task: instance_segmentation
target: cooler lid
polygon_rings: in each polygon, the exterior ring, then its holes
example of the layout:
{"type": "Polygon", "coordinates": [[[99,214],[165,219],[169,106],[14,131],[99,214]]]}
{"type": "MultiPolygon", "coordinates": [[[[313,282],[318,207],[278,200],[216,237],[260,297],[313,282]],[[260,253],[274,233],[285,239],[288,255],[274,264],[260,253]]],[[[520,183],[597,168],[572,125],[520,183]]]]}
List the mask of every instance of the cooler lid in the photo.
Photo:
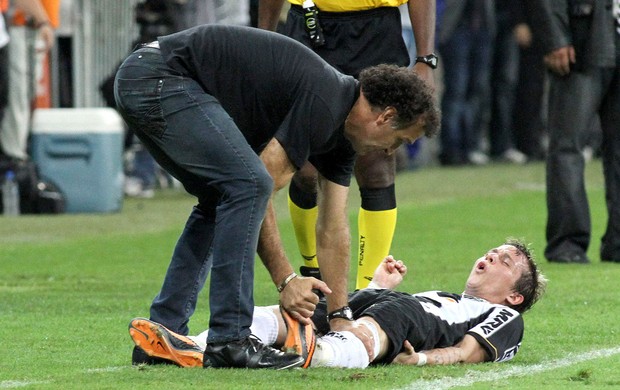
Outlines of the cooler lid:
{"type": "Polygon", "coordinates": [[[51,133],[55,134],[74,133],[118,133],[124,131],[124,123],[122,118],[114,108],[51,108],[49,109],[38,109],[34,110],[32,122],[32,133],[51,133]]]}

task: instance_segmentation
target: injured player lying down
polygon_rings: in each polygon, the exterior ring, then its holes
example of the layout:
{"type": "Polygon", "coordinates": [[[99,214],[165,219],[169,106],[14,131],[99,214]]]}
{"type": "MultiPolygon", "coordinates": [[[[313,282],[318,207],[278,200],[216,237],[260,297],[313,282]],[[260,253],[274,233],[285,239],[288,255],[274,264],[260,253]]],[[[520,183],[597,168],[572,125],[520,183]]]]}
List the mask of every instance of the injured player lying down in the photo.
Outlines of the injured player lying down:
{"type": "MultiPolygon", "coordinates": [[[[318,304],[312,318],[314,326],[300,324],[278,306],[255,307],[251,330],[263,343],[302,355],[305,359],[303,367],[330,367],[363,368],[371,364],[385,364],[390,363],[411,365],[498,362],[512,359],[520,348],[524,327],[522,316],[544,293],[547,280],[538,268],[527,245],[518,240],[510,239],[502,245],[488,251],[475,262],[462,293],[430,291],[413,294],[394,291],[408,271],[402,261],[389,256],[379,265],[368,288],[349,293],[349,306],[327,314],[324,299],[318,304]],[[350,318],[356,325],[351,332],[330,332],[328,318],[350,318]],[[371,336],[375,347],[368,352],[358,336],[371,336]]],[[[161,325],[144,318],[136,318],[129,324],[129,331],[134,343],[148,355],[152,364],[174,364],[185,367],[203,365],[202,359],[208,330],[197,336],[182,336],[170,331],[161,325]]]]}

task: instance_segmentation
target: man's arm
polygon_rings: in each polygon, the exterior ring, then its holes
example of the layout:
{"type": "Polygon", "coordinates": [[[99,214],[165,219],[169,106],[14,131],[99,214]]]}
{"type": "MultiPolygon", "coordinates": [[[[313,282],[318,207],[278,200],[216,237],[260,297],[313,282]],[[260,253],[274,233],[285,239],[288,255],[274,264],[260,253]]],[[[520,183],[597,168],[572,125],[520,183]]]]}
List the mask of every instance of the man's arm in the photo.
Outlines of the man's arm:
{"type": "MultiPolygon", "coordinates": [[[[409,0],[408,5],[409,15],[413,29],[417,56],[425,56],[435,52],[436,5],[436,0],[409,0]]],[[[435,89],[435,80],[432,68],[423,63],[418,63],[413,66],[415,71],[431,88],[435,89]]]]}
{"type": "MultiPolygon", "coordinates": [[[[276,286],[281,286],[284,280],[294,272],[292,267],[286,255],[280,238],[275,211],[270,199],[265,217],[261,227],[257,251],[261,259],[271,276],[272,280],[276,286]]],[[[296,277],[291,279],[281,293],[280,298],[282,306],[301,322],[308,323],[318,300],[317,295],[313,293],[311,289],[318,289],[327,294],[331,292],[325,283],[313,278],[296,277]]],[[[293,176],[295,169],[279,142],[274,138],[267,145],[260,156],[274,182],[274,193],[288,184],[293,176]]]]}
{"type": "Polygon", "coordinates": [[[409,342],[405,340],[404,347],[404,351],[398,354],[392,363],[406,365],[422,365],[420,353],[423,353],[426,357],[426,365],[446,365],[460,363],[479,363],[489,360],[484,349],[476,340],[472,335],[465,335],[462,341],[451,347],[433,349],[426,351],[416,352],[409,342]]]}
{"type": "Polygon", "coordinates": [[[275,31],[277,27],[284,0],[259,0],[258,9],[258,28],[264,29],[266,30],[275,31]]]}
{"type": "Polygon", "coordinates": [[[327,296],[328,312],[338,309],[348,304],[348,276],[350,252],[350,237],[347,210],[348,187],[343,186],[330,181],[319,175],[318,182],[318,215],[316,227],[317,237],[317,258],[323,279],[333,292],[327,296]]]}
{"type": "Polygon", "coordinates": [[[568,10],[568,3],[564,0],[525,0],[524,5],[527,15],[532,22],[531,25],[535,38],[541,41],[545,52],[544,61],[546,65],[550,70],[559,75],[567,75],[570,71],[571,64],[575,63],[576,59],[574,48],[571,43],[568,10]]]}
{"type": "Polygon", "coordinates": [[[36,26],[39,28],[41,37],[45,44],[47,50],[51,49],[54,44],[54,32],[49,20],[49,18],[45,9],[40,0],[15,0],[15,6],[24,12],[32,18],[36,26]]]}

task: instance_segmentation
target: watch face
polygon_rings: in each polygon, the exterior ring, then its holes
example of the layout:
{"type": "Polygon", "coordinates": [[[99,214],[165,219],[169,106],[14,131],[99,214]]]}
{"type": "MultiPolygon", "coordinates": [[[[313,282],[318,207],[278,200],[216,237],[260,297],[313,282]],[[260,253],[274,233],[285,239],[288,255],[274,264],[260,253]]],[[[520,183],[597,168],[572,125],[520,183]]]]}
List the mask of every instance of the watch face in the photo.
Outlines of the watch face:
{"type": "Polygon", "coordinates": [[[353,319],[353,313],[349,306],[343,309],[343,313],[347,318],[352,319],[353,319]]]}
{"type": "Polygon", "coordinates": [[[422,62],[434,69],[437,67],[438,59],[435,55],[431,54],[426,56],[416,58],[416,62],[422,62]]]}

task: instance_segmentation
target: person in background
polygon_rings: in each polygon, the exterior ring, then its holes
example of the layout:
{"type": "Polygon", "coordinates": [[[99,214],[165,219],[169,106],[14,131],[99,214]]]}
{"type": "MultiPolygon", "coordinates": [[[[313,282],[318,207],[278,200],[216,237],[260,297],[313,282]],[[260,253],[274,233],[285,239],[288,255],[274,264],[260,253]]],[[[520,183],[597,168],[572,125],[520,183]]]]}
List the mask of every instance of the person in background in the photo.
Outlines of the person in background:
{"type": "Polygon", "coordinates": [[[543,60],[544,55],[541,43],[542,38],[537,35],[532,27],[538,16],[528,7],[526,0],[519,0],[520,14],[519,21],[515,29],[515,35],[519,48],[519,68],[515,94],[515,102],[513,112],[513,122],[516,148],[527,156],[528,161],[543,161],[546,155],[546,116],[543,112],[546,80],[546,70],[543,60]]]}
{"type": "Polygon", "coordinates": [[[491,74],[491,96],[489,134],[489,156],[496,161],[518,164],[523,164],[527,162],[527,158],[523,153],[516,149],[516,139],[513,121],[516,88],[519,71],[519,46],[517,40],[517,29],[520,25],[522,12],[521,0],[495,0],[496,32],[494,41],[491,74]]]}
{"type": "Polygon", "coordinates": [[[550,262],[586,264],[590,262],[587,253],[591,238],[592,229],[584,175],[585,164],[583,152],[594,118],[599,120],[602,133],[602,149],[601,153],[605,183],[605,196],[608,215],[606,230],[601,239],[600,256],[601,261],[620,262],[620,2],[616,0],[591,0],[585,1],[557,0],[531,1],[527,4],[543,21],[532,26],[545,30],[540,34],[545,52],[544,62],[550,70],[549,117],[548,123],[549,143],[546,170],[547,223],[545,256],[550,262]]]}
{"type": "MultiPolygon", "coordinates": [[[[376,0],[365,2],[354,1],[317,0],[313,3],[300,0],[288,0],[291,5],[286,22],[279,31],[309,47],[331,65],[345,74],[357,77],[363,68],[384,63],[407,67],[413,59],[413,70],[434,89],[433,69],[437,67],[437,58],[434,53],[435,19],[435,0],[417,0],[408,2],[404,0],[376,0]],[[407,3],[418,56],[411,59],[404,42],[398,6],[407,3]],[[308,9],[317,10],[315,32],[306,30],[308,9]]],[[[378,261],[389,253],[396,225],[397,213],[395,190],[395,178],[396,162],[395,155],[387,155],[381,151],[356,157],[355,177],[360,189],[361,205],[358,216],[358,247],[356,288],[363,288],[370,282],[378,261]]],[[[301,268],[301,274],[319,277],[316,243],[317,199],[317,173],[315,167],[309,163],[296,173],[289,188],[289,207],[298,245],[304,264],[301,268]]],[[[284,0],[260,0],[258,26],[262,28],[275,31],[284,0]]]]}
{"type": "Polygon", "coordinates": [[[28,140],[32,110],[31,106],[34,95],[33,85],[36,76],[40,77],[42,73],[41,69],[44,57],[54,45],[54,28],[58,26],[59,20],[58,16],[60,0],[15,0],[10,4],[16,9],[11,25],[6,19],[9,1],[2,1],[0,5],[3,9],[3,21],[8,28],[10,38],[0,39],[0,43],[5,42],[0,52],[0,153],[7,159],[18,161],[28,160],[28,140]]]}
{"type": "Polygon", "coordinates": [[[443,65],[444,88],[441,105],[442,111],[441,149],[439,156],[440,163],[445,166],[458,166],[466,164],[483,165],[488,163],[489,158],[482,150],[481,140],[485,129],[485,117],[490,95],[490,76],[493,41],[495,34],[495,3],[491,0],[445,0],[443,14],[438,32],[438,46],[443,65]]]}
{"type": "MultiPolygon", "coordinates": [[[[2,17],[0,17],[0,122],[2,121],[8,100],[8,87],[9,57],[8,46],[10,39],[6,25],[6,15],[9,9],[9,0],[0,0],[0,12],[2,13],[2,17]]],[[[0,157],[5,159],[7,158],[0,146],[0,157]]],[[[0,127],[0,145],[1,146],[2,132],[0,127]]]]}

